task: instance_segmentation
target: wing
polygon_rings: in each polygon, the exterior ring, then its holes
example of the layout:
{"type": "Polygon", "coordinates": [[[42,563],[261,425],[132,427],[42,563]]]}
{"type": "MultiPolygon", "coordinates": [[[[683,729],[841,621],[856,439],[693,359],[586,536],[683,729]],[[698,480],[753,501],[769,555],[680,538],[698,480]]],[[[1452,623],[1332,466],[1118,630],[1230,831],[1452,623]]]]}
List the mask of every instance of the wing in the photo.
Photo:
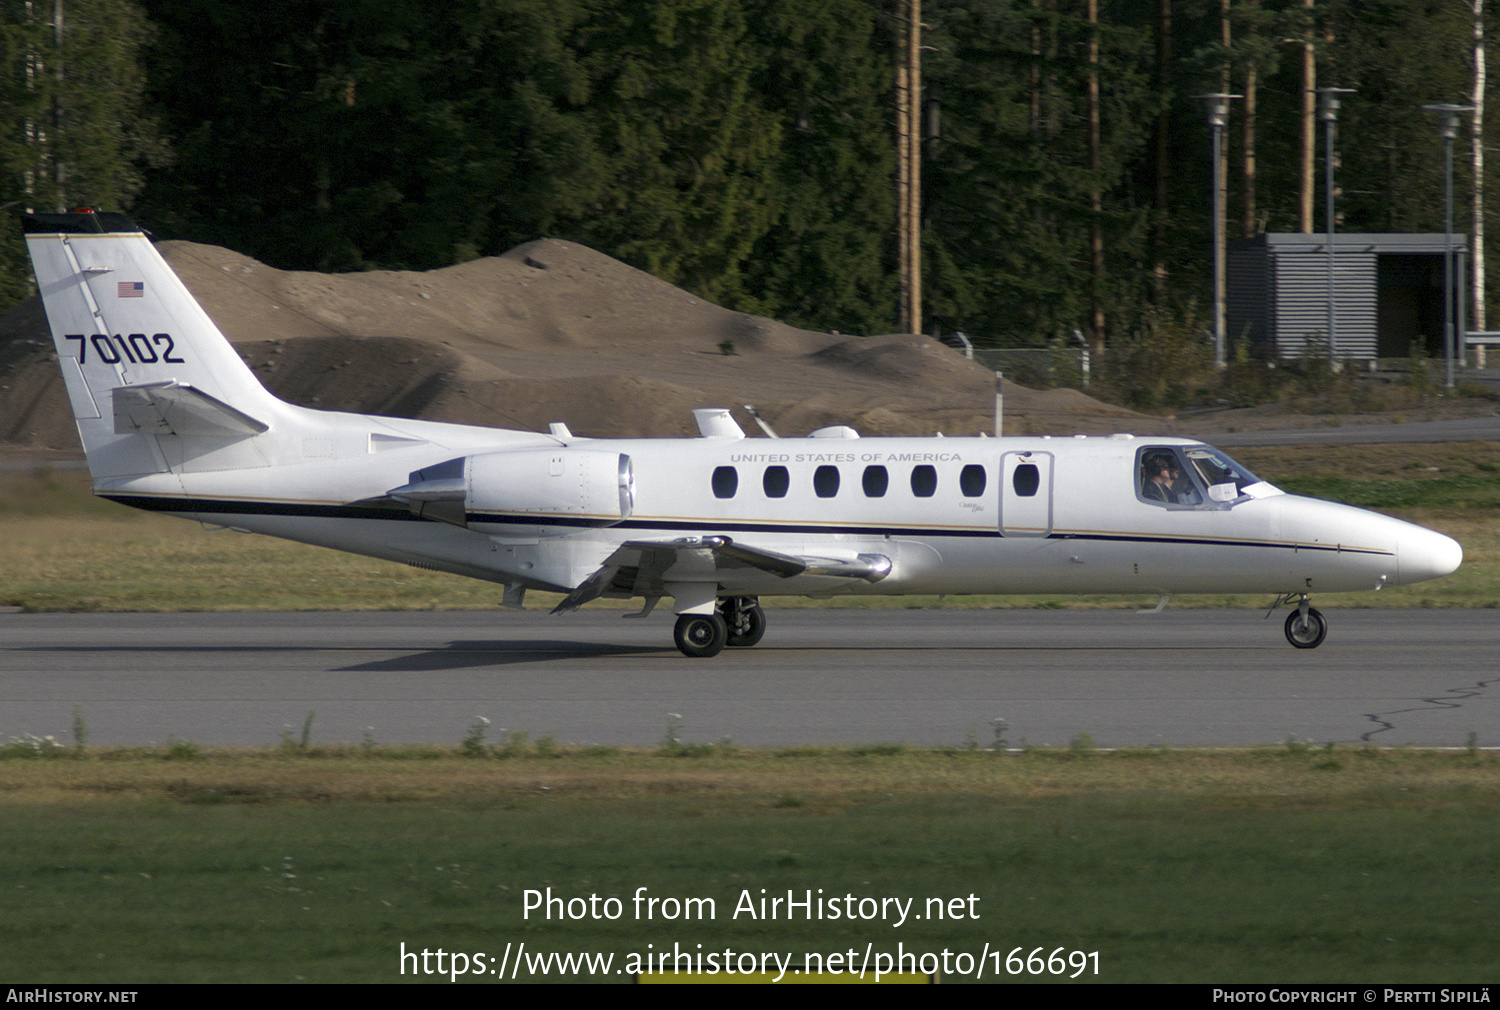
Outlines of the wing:
{"type": "Polygon", "coordinates": [[[734,542],[729,536],[710,536],[661,541],[626,541],[603,564],[558,604],[553,613],[567,612],[601,596],[624,598],[643,596],[648,598],[672,595],[667,584],[716,583],[735,572],[751,569],[791,581],[800,576],[820,576],[835,579],[861,579],[874,583],[891,573],[891,560],[883,555],[863,554],[851,559],[796,556],[734,542]]]}

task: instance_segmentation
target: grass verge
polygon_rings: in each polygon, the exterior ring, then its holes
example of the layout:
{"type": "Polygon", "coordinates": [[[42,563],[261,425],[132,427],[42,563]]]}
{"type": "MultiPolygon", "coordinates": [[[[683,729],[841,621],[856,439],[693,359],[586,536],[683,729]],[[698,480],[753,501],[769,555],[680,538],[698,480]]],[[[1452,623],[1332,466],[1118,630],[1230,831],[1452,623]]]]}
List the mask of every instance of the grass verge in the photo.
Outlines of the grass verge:
{"type": "MultiPolygon", "coordinates": [[[[615,954],[612,970],[650,949],[794,954],[907,950],[978,955],[1012,948],[1099,952],[1097,981],[1495,981],[1500,974],[1499,889],[1491,842],[1500,823],[1500,758],[1485,753],[1288,747],[1248,751],[926,750],[899,747],[748,750],[727,747],[489,752],[477,759],[451,749],[219,751],[125,750],[13,754],[0,763],[0,976],[29,981],[434,981],[400,970],[399,947],[500,956],[507,943],[525,942],[529,951],[615,954]],[[960,898],[963,915],[916,919],[751,918],[742,909],[764,895],[915,899],[912,912],[960,898]],[[618,919],[524,913],[527,890],[562,898],[620,899],[618,919]],[[633,896],[700,899],[700,917],[635,914],[633,896]]],[[[520,970],[520,979],[581,981],[589,978],[520,970]]]]}

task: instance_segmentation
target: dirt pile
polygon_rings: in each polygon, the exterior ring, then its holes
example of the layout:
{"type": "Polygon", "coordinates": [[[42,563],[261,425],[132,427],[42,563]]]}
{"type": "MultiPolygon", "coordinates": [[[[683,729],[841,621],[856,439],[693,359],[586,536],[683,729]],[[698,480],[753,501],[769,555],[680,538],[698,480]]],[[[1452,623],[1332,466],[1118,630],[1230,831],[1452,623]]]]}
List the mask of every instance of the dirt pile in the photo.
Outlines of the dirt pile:
{"type": "MultiPolygon", "coordinates": [[[[529,429],[564,420],[576,433],[597,436],[694,435],[691,408],[729,406],[749,433],[757,430],[740,405],[751,402],[782,435],[799,435],[824,424],[849,423],[866,435],[990,433],[993,425],[993,374],[935,341],[916,336],[859,337],[813,332],[721,308],[589,248],[557,240],[537,240],[497,256],[430,272],[377,272],[331,275],[280,271],[226,249],[183,242],[162,243],[162,254],[270,389],[289,401],[315,407],[529,429]]],[[[0,443],[13,451],[79,450],[39,300],[32,299],[0,318],[0,443]]],[[[1006,383],[1006,432],[1015,433],[1099,433],[1139,427],[1139,416],[1066,390],[1039,392],[1006,383]]]]}

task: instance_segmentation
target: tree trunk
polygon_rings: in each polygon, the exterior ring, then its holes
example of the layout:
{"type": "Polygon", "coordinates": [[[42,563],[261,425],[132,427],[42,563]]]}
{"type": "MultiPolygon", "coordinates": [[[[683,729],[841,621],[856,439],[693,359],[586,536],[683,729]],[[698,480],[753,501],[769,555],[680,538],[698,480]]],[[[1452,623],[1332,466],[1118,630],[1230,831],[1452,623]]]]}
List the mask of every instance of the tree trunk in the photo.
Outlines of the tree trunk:
{"type": "Polygon", "coordinates": [[[909,91],[908,154],[911,163],[909,192],[910,248],[909,252],[911,333],[923,333],[923,297],[921,253],[922,225],[921,194],[922,132],[921,128],[922,86],[920,59],[921,47],[921,0],[908,0],[910,8],[910,24],[908,29],[907,50],[909,91]]]}
{"type": "Polygon", "coordinates": [[[911,195],[916,181],[912,178],[911,147],[911,109],[916,104],[913,98],[909,59],[910,18],[903,13],[897,19],[895,100],[896,104],[896,151],[897,171],[899,331],[905,333],[917,332],[916,314],[918,307],[913,304],[912,294],[915,271],[911,257],[912,235],[916,228],[911,212],[912,202],[911,195]]]}
{"type": "MultiPolygon", "coordinates": [[[[1170,154],[1170,108],[1163,108],[1156,120],[1154,137],[1155,175],[1153,242],[1155,249],[1155,263],[1153,273],[1153,298],[1159,307],[1165,303],[1168,276],[1165,255],[1169,217],[1171,159],[1170,154]]],[[[1157,41],[1156,87],[1159,95],[1167,95],[1170,85],[1172,16],[1171,0],[1160,0],[1157,41]]]]}
{"type": "MultiPolygon", "coordinates": [[[[1031,30],[1031,50],[1029,122],[1030,133],[1034,141],[1039,135],[1041,130],[1042,100],[1042,80],[1041,69],[1042,46],[1041,29],[1034,14],[1031,30]]],[[[1036,0],[1033,0],[1033,12],[1037,9],[1036,0]]]]}
{"type": "MultiPolygon", "coordinates": [[[[1232,45],[1232,38],[1230,18],[1230,0],[1220,0],[1221,44],[1226,54],[1220,70],[1220,93],[1226,95],[1231,94],[1232,78],[1232,66],[1228,54],[1232,45]]],[[[1228,214],[1229,145],[1229,136],[1226,128],[1220,151],[1220,162],[1217,168],[1220,188],[1218,196],[1219,218],[1219,234],[1227,235],[1226,225],[1228,214]]]]}
{"type": "MultiPolygon", "coordinates": [[[[1246,64],[1244,93],[1243,150],[1243,195],[1242,238],[1253,238],[1261,231],[1257,217],[1256,194],[1256,174],[1257,90],[1258,84],[1256,63],[1252,57],[1246,64]]],[[[1258,0],[1249,0],[1251,8],[1258,6],[1258,0]]]]}
{"type": "MultiPolygon", "coordinates": [[[[1486,77],[1486,68],[1483,27],[1483,12],[1484,0],[1473,0],[1474,82],[1471,102],[1474,108],[1471,120],[1473,182],[1473,245],[1471,251],[1472,273],[1472,307],[1475,330],[1485,330],[1487,321],[1486,304],[1483,197],[1484,191],[1484,162],[1483,123],[1486,77]]],[[[1479,366],[1483,366],[1483,349],[1479,349],[1479,366]]]]}
{"type": "Polygon", "coordinates": [[[1091,215],[1090,243],[1093,277],[1092,300],[1091,344],[1096,355],[1102,355],[1105,339],[1105,320],[1102,297],[1104,277],[1104,244],[1102,224],[1102,145],[1100,111],[1098,26],[1098,0],[1087,0],[1087,13],[1089,28],[1087,48],[1087,89],[1089,132],[1089,161],[1091,177],[1090,201],[1091,215]]]}
{"type": "Polygon", "coordinates": [[[1314,117],[1315,111],[1316,71],[1312,17],[1314,0],[1304,0],[1303,4],[1309,21],[1305,32],[1303,45],[1300,165],[1299,182],[1299,230],[1303,233],[1311,233],[1313,229],[1315,145],[1314,117]]]}

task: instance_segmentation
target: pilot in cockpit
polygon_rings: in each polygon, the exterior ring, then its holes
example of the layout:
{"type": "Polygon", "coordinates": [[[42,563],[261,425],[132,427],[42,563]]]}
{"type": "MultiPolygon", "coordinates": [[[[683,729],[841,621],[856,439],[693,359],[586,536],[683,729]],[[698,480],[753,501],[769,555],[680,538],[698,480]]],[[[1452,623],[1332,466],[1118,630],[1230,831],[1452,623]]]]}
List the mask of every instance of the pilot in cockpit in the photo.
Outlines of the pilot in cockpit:
{"type": "Polygon", "coordinates": [[[1181,479],[1175,455],[1165,452],[1147,454],[1143,459],[1141,479],[1142,483],[1141,496],[1150,501],[1156,501],[1166,504],[1178,504],[1180,499],[1175,489],[1181,479]]]}

